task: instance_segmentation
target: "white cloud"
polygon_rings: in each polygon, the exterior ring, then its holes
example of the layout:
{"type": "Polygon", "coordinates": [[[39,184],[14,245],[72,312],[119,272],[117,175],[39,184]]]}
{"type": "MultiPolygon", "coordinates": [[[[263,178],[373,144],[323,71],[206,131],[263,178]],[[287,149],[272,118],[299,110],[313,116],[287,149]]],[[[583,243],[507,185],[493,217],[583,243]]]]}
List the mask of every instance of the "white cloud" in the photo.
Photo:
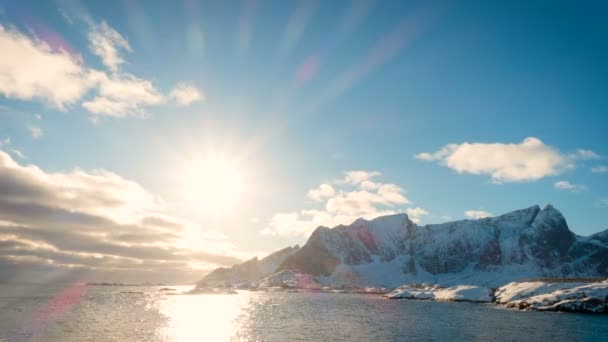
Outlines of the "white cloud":
{"type": "Polygon", "coordinates": [[[465,212],[465,216],[469,218],[477,219],[482,218],[491,217],[494,215],[493,214],[486,211],[480,210],[468,210],[466,211],[465,212]]]}
{"type": "Polygon", "coordinates": [[[586,160],[590,160],[599,159],[600,157],[598,154],[593,151],[589,150],[582,149],[578,149],[578,150],[570,156],[574,159],[586,160]]]}
{"type": "Polygon", "coordinates": [[[120,66],[124,61],[120,54],[120,51],[132,51],[128,42],[122,35],[112,28],[104,21],[99,24],[92,24],[92,26],[88,36],[89,42],[89,47],[92,53],[100,57],[103,64],[113,72],[117,72],[120,66]]]}
{"type": "Polygon", "coordinates": [[[590,170],[594,173],[608,173],[608,166],[604,165],[601,165],[599,166],[594,167],[590,170]]]}
{"type": "Polygon", "coordinates": [[[436,162],[458,172],[479,175],[489,175],[494,183],[534,181],[544,177],[557,175],[566,170],[574,167],[576,160],[592,159],[598,157],[593,151],[585,150],[579,150],[575,153],[569,155],[562,153],[557,149],[547,145],[537,138],[529,137],[519,143],[506,144],[502,143],[473,143],[449,144],[434,153],[423,152],[416,155],[417,159],[436,162]]]}
{"type": "Polygon", "coordinates": [[[333,186],[329,184],[324,183],[324,184],[319,185],[319,187],[314,189],[309,190],[307,197],[315,201],[321,202],[322,201],[326,198],[334,196],[336,192],[333,186]]]}
{"type": "MultiPolygon", "coordinates": [[[[82,63],[82,56],[74,56],[63,50],[54,50],[45,42],[26,35],[16,30],[0,25],[0,49],[3,53],[0,59],[0,94],[10,98],[25,100],[38,99],[61,110],[67,110],[73,103],[78,103],[92,114],[95,121],[104,116],[118,117],[135,116],[144,116],[146,106],[159,105],[166,102],[166,96],[156,89],[153,82],[119,70],[123,61],[120,52],[131,50],[127,40],[105,22],[99,24],[91,24],[91,29],[89,33],[90,47],[93,53],[100,57],[103,63],[111,72],[91,68],[82,63]],[[85,97],[91,93],[92,97],[85,97]]],[[[186,105],[203,98],[203,94],[191,85],[181,83],[168,95],[179,105],[186,105]]]]}
{"type": "Polygon", "coordinates": [[[8,138],[0,139],[0,149],[4,149],[7,152],[21,159],[26,159],[26,158],[25,154],[18,149],[13,147],[10,147],[12,144],[10,137],[6,137],[8,138]]]}
{"type": "Polygon", "coordinates": [[[27,36],[15,30],[0,25],[0,50],[2,54],[0,61],[0,93],[9,98],[14,98],[24,100],[40,99],[57,108],[65,110],[67,106],[79,100],[89,90],[90,86],[86,76],[86,68],[82,66],[78,59],[65,51],[53,51],[49,45],[42,41],[27,36]]]}
{"type": "MultiPolygon", "coordinates": [[[[405,196],[402,188],[394,184],[378,182],[373,182],[374,187],[370,187],[368,183],[380,175],[380,172],[354,171],[345,172],[344,177],[329,184],[325,183],[316,188],[309,191],[307,196],[315,201],[323,203],[323,207],[291,212],[276,213],[270,220],[267,226],[261,233],[268,235],[301,236],[307,236],[317,227],[321,225],[331,227],[341,224],[350,224],[358,218],[372,219],[379,216],[393,214],[401,212],[397,206],[409,204],[409,199],[405,196]]],[[[417,213],[421,214],[423,209],[417,208],[417,213]]]]}
{"type": "Polygon", "coordinates": [[[124,117],[130,115],[140,115],[144,112],[143,107],[163,103],[164,99],[162,95],[156,89],[151,81],[138,78],[130,74],[115,74],[110,76],[103,72],[96,71],[92,71],[89,76],[91,80],[97,87],[98,91],[97,96],[90,100],[83,102],[82,106],[90,112],[97,115],[102,115],[116,117],[124,117]]]}
{"type": "Polygon", "coordinates": [[[381,173],[377,171],[366,171],[356,170],[354,171],[350,171],[346,172],[344,177],[342,181],[348,184],[356,185],[361,183],[365,181],[369,181],[373,178],[381,175],[381,173]]]}
{"type": "Polygon", "coordinates": [[[586,190],[588,188],[584,185],[578,184],[574,184],[567,181],[558,181],[554,184],[554,188],[558,190],[564,190],[574,192],[578,192],[586,190]]]}
{"type": "Polygon", "coordinates": [[[187,106],[196,101],[204,100],[204,96],[195,86],[185,83],[181,83],[176,86],[171,92],[169,96],[180,106],[187,106]]]}
{"type": "Polygon", "coordinates": [[[37,139],[41,138],[43,135],[44,134],[42,129],[39,127],[30,125],[29,127],[28,125],[28,129],[32,137],[32,138],[37,139]]]}
{"type": "Polygon", "coordinates": [[[411,220],[415,223],[419,223],[421,219],[422,216],[425,216],[429,214],[427,210],[424,209],[419,207],[414,207],[416,208],[410,208],[406,209],[406,213],[411,220]]]}

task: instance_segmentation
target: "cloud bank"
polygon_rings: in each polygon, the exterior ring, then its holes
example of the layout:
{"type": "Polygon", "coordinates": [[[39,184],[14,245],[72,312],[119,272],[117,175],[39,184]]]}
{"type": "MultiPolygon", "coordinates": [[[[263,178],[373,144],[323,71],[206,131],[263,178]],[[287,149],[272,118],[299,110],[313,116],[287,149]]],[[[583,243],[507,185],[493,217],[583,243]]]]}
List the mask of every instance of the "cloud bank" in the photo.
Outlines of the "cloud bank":
{"type": "Polygon", "coordinates": [[[166,214],[166,203],[157,195],[151,193],[135,182],[125,179],[114,173],[104,170],[87,171],[76,169],[69,172],[49,173],[33,165],[21,165],[0,149],[0,266],[3,282],[24,278],[37,280],[53,275],[59,276],[79,272],[84,279],[107,280],[191,281],[199,278],[206,270],[239,262],[243,258],[221,233],[206,230],[193,222],[166,214]]]}

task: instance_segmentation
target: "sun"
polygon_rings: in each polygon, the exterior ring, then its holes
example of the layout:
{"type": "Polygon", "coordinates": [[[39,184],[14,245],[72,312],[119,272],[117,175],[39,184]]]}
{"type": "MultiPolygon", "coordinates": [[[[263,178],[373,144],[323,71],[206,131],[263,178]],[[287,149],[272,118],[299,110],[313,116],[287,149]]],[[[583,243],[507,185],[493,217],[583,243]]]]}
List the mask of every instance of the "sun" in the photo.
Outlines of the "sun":
{"type": "Polygon", "coordinates": [[[213,215],[225,213],[235,208],[243,194],[245,190],[244,175],[237,162],[224,156],[213,153],[208,153],[189,162],[185,168],[182,181],[182,190],[184,198],[188,203],[191,206],[202,214],[211,214],[213,215]]]}

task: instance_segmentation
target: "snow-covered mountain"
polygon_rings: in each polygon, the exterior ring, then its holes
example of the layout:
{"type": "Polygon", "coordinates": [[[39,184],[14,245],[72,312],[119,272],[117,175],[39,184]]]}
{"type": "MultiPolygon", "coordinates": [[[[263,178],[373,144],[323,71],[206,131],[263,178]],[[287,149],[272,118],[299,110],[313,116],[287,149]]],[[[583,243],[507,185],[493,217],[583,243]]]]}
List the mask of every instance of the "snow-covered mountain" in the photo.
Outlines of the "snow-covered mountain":
{"type": "Polygon", "coordinates": [[[608,277],[608,230],[588,237],[577,236],[570,231],[563,215],[550,204],[542,208],[534,206],[495,217],[418,226],[404,214],[379,217],[370,221],[359,219],[347,226],[341,225],[333,228],[319,227],[311,235],[305,245],[287,248],[260,260],[254,259],[228,269],[220,268],[203,279],[201,283],[222,283],[255,282],[270,274],[284,270],[290,270],[309,274],[322,284],[337,286],[378,286],[395,287],[406,283],[475,284],[490,286],[502,285],[513,280],[540,277],[608,277]]]}
{"type": "Polygon", "coordinates": [[[300,247],[297,245],[292,247],[288,247],[273,253],[261,259],[255,257],[243,263],[235,265],[229,268],[218,268],[210,273],[200,281],[196,285],[201,286],[237,285],[243,283],[249,283],[258,281],[267,276],[276,272],[281,264],[290,256],[300,250],[300,247]]]}

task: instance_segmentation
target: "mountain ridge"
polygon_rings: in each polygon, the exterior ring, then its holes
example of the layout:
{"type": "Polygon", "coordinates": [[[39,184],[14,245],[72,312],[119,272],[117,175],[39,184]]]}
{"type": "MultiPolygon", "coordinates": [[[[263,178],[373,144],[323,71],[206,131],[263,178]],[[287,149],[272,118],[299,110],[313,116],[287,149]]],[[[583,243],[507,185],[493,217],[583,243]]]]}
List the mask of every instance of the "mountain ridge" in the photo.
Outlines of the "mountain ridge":
{"type": "Polygon", "coordinates": [[[273,273],[289,270],[311,275],[320,283],[332,286],[380,286],[393,287],[408,283],[423,282],[447,284],[468,283],[472,284],[495,285],[519,279],[543,277],[608,276],[608,230],[585,237],[579,236],[570,231],[565,218],[558,209],[549,204],[541,208],[536,205],[494,217],[459,220],[437,224],[417,225],[404,213],[378,217],[372,220],[358,219],[349,225],[341,225],[331,228],[321,226],[315,229],[303,246],[289,247],[269,255],[277,266],[274,270],[270,267],[262,270],[251,260],[227,269],[218,269],[201,280],[200,285],[222,284],[230,287],[240,282],[256,282],[273,273]]]}

